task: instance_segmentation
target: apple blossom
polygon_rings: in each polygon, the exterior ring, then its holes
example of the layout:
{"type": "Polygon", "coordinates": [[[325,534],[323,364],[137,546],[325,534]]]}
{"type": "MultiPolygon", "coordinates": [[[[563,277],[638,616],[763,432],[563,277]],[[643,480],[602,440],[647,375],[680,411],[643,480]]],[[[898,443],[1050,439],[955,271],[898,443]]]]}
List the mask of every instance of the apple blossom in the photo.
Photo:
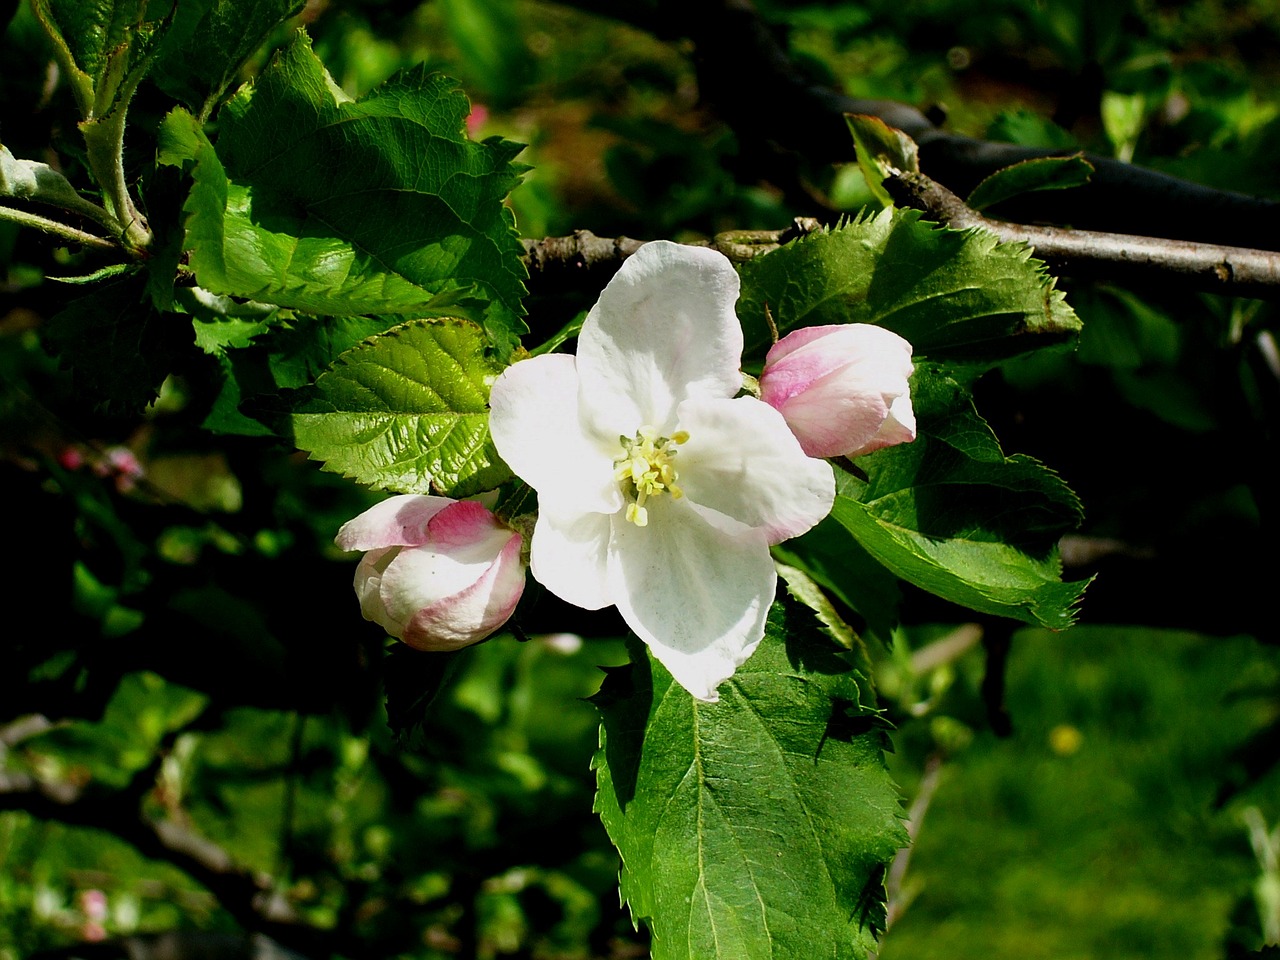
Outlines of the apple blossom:
{"type": "Polygon", "coordinates": [[[478,502],[419,495],[401,495],[388,498],[343,525],[334,540],[341,549],[367,551],[357,567],[354,583],[364,617],[412,647],[423,650],[452,650],[480,641],[502,626],[513,612],[524,588],[525,566],[521,556],[522,538],[478,502]]]}
{"type": "Polygon", "coordinates": [[[530,543],[533,576],[564,600],[590,610],[616,604],[624,619],[684,688],[700,700],[716,701],[718,688],[759,644],[777,583],[769,546],[802,533],[827,515],[834,500],[831,466],[806,455],[778,412],[753,397],[738,397],[743,333],[734,311],[740,280],[728,260],[715,251],[658,241],[641,246],[612,279],[582,325],[576,356],[549,354],[522,360],[504,371],[492,387],[490,428],[498,451],[514,472],[538,492],[539,513],[530,543]]]}
{"type": "Polygon", "coordinates": [[[858,456],[915,438],[916,427],[908,381],[913,371],[911,345],[902,337],[881,327],[867,324],[813,326],[796,330],[779,340],[768,353],[759,383],[761,399],[780,411],[807,454],[814,457],[858,456]]]}

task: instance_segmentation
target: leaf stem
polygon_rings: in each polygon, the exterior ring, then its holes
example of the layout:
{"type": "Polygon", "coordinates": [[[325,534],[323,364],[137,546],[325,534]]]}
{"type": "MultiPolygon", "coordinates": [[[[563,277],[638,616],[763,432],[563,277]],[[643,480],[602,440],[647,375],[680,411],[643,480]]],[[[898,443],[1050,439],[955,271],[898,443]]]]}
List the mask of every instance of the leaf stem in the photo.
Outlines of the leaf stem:
{"type": "Polygon", "coordinates": [[[23,226],[32,227],[57,236],[69,241],[97,249],[110,250],[118,250],[116,242],[86,232],[62,222],[0,204],[0,220],[6,220],[23,226]]]}

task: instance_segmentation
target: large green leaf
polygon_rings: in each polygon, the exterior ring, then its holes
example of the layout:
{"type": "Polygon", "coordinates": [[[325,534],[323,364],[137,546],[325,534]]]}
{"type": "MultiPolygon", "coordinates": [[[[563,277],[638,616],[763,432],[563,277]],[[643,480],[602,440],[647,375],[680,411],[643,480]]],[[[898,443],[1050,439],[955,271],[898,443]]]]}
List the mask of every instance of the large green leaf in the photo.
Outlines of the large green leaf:
{"type": "Polygon", "coordinates": [[[367,485],[407,493],[465,495],[493,488],[512,476],[497,454],[489,434],[488,398],[490,387],[504,366],[485,354],[486,341],[479,327],[462,320],[414,320],[367,340],[344,354],[302,396],[291,417],[295,444],[326,464],[325,469],[342,473],[367,485]]]}
{"type": "Polygon", "coordinates": [[[521,146],[494,138],[479,144],[466,139],[463,125],[470,106],[454,81],[419,67],[396,75],[356,103],[336,88],[300,32],[251,85],[242,89],[219,113],[220,135],[215,149],[191,115],[178,110],[165,119],[161,139],[163,162],[191,162],[194,184],[186,204],[186,244],[200,285],[208,290],[323,314],[381,313],[433,317],[471,291],[492,303],[482,316],[487,332],[504,354],[514,349],[522,324],[523,250],[503,198],[519,181],[523,167],[511,162],[521,146]]]}
{"type": "Polygon", "coordinates": [[[803,326],[856,322],[879,324],[911,341],[916,357],[984,364],[1074,338],[1081,324],[1039,261],[1031,260],[1026,246],[999,243],[994,236],[982,231],[956,231],[921,221],[918,211],[889,209],[831,230],[812,234],[741,266],[742,296],[737,307],[744,326],[748,351],[767,348],[770,334],[765,314],[767,307],[781,334],[803,326]]]}
{"type": "Polygon", "coordinates": [[[1082,509],[1076,496],[1055,473],[1030,457],[1006,457],[986,423],[976,414],[966,390],[935,368],[922,365],[913,379],[913,400],[918,422],[917,440],[877,452],[858,461],[868,479],[864,481],[837,469],[838,493],[832,515],[866,551],[897,576],[939,596],[981,612],[1002,615],[1053,628],[1067,627],[1086,582],[1063,583],[1055,543],[1061,535],[1079,524],[1082,509]]]}
{"type": "Polygon", "coordinates": [[[302,0],[183,0],[177,6],[174,18],[160,49],[152,74],[154,80],[166,92],[185,103],[202,117],[207,116],[237,76],[244,63],[288,17],[302,7],[302,0]]]}
{"type": "Polygon", "coordinates": [[[884,730],[873,709],[859,703],[859,676],[851,667],[852,654],[834,645],[809,609],[785,595],[772,607],[761,647],[720,690],[722,700],[712,705],[692,699],[655,660],[634,648],[632,665],[611,671],[595,700],[603,715],[601,746],[593,762],[598,778],[597,809],[623,860],[622,892],[635,918],[652,928],[654,960],[768,960],[867,957],[884,917],[883,870],[906,837],[898,818],[898,797],[883,764],[884,730]]]}

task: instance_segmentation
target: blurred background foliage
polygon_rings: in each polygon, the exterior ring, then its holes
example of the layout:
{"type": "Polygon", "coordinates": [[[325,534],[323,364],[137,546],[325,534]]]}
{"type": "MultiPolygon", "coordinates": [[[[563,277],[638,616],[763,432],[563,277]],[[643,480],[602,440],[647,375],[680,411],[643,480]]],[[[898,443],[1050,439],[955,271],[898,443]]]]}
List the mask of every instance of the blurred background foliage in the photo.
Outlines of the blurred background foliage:
{"type": "MultiPolygon", "coordinates": [[[[337,527],[376,499],[264,438],[214,436],[200,428],[219,389],[217,362],[191,360],[140,422],[86,409],[41,344],[41,327],[77,290],[47,279],[77,272],[67,252],[0,222],[0,488],[12,531],[0,687],[0,960],[151,943],[162,933],[266,957],[241,943],[246,918],[146,840],[150,823],[223,854],[230,874],[260,884],[281,917],[324,930],[314,955],[568,958],[644,956],[646,946],[617,905],[616,858],[591,810],[597,667],[625,661],[619,621],[530,596],[517,616],[527,642],[505,635],[446,661],[391,647],[360,615],[349,585],[354,560],[330,546],[337,527]],[[59,796],[32,795],[33,781],[59,785],[59,796]]],[[[1098,573],[1072,632],[1016,631],[905,589],[894,646],[878,651],[880,692],[896,728],[894,766],[919,842],[889,877],[892,921],[882,958],[1238,957],[1280,940],[1280,662],[1273,625],[1277,374],[1250,347],[1275,340],[1271,304],[1063,281],[1085,328],[1079,351],[1011,362],[978,384],[979,405],[1010,452],[1030,453],[1059,469],[1086,502],[1086,527],[1063,548],[1072,576],[1098,573]]],[[[874,202],[855,165],[763,164],[700,99],[692,48],[667,2],[561,4],[528,0],[310,2],[299,16],[335,79],[354,96],[418,61],[460,78],[472,100],[471,134],[522,140],[533,169],[511,200],[523,236],[594,233],[687,239],[729,229],[780,228],[800,214],[831,220],[874,202]]],[[[813,81],[859,96],[904,100],[972,137],[1096,151],[1232,190],[1280,195],[1280,8],[1264,0],[931,0],[919,3],[758,1],[758,9],[813,81]]],[[[0,137],[16,155],[43,158],[84,183],[70,98],[48,71],[49,54],[26,6],[5,5],[0,137]]],[[[531,298],[532,343],[565,325],[598,291],[531,298]]],[[[133,113],[139,152],[169,101],[145,84],[133,113]]]]}

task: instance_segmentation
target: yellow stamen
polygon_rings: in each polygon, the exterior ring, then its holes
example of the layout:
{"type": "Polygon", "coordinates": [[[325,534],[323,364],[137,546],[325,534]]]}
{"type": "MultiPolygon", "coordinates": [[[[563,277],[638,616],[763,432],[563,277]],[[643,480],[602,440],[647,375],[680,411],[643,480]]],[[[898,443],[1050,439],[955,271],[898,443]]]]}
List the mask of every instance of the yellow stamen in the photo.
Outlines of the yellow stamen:
{"type": "Polygon", "coordinates": [[[673,461],[677,452],[673,446],[687,442],[689,435],[687,431],[677,431],[670,437],[658,437],[653,427],[643,426],[636,433],[634,439],[619,437],[622,454],[615,462],[615,478],[619,483],[627,500],[626,519],[640,527],[647,526],[648,514],[645,504],[649,497],[669,493],[674,500],[684,496],[677,484],[678,474],[673,461]]]}

